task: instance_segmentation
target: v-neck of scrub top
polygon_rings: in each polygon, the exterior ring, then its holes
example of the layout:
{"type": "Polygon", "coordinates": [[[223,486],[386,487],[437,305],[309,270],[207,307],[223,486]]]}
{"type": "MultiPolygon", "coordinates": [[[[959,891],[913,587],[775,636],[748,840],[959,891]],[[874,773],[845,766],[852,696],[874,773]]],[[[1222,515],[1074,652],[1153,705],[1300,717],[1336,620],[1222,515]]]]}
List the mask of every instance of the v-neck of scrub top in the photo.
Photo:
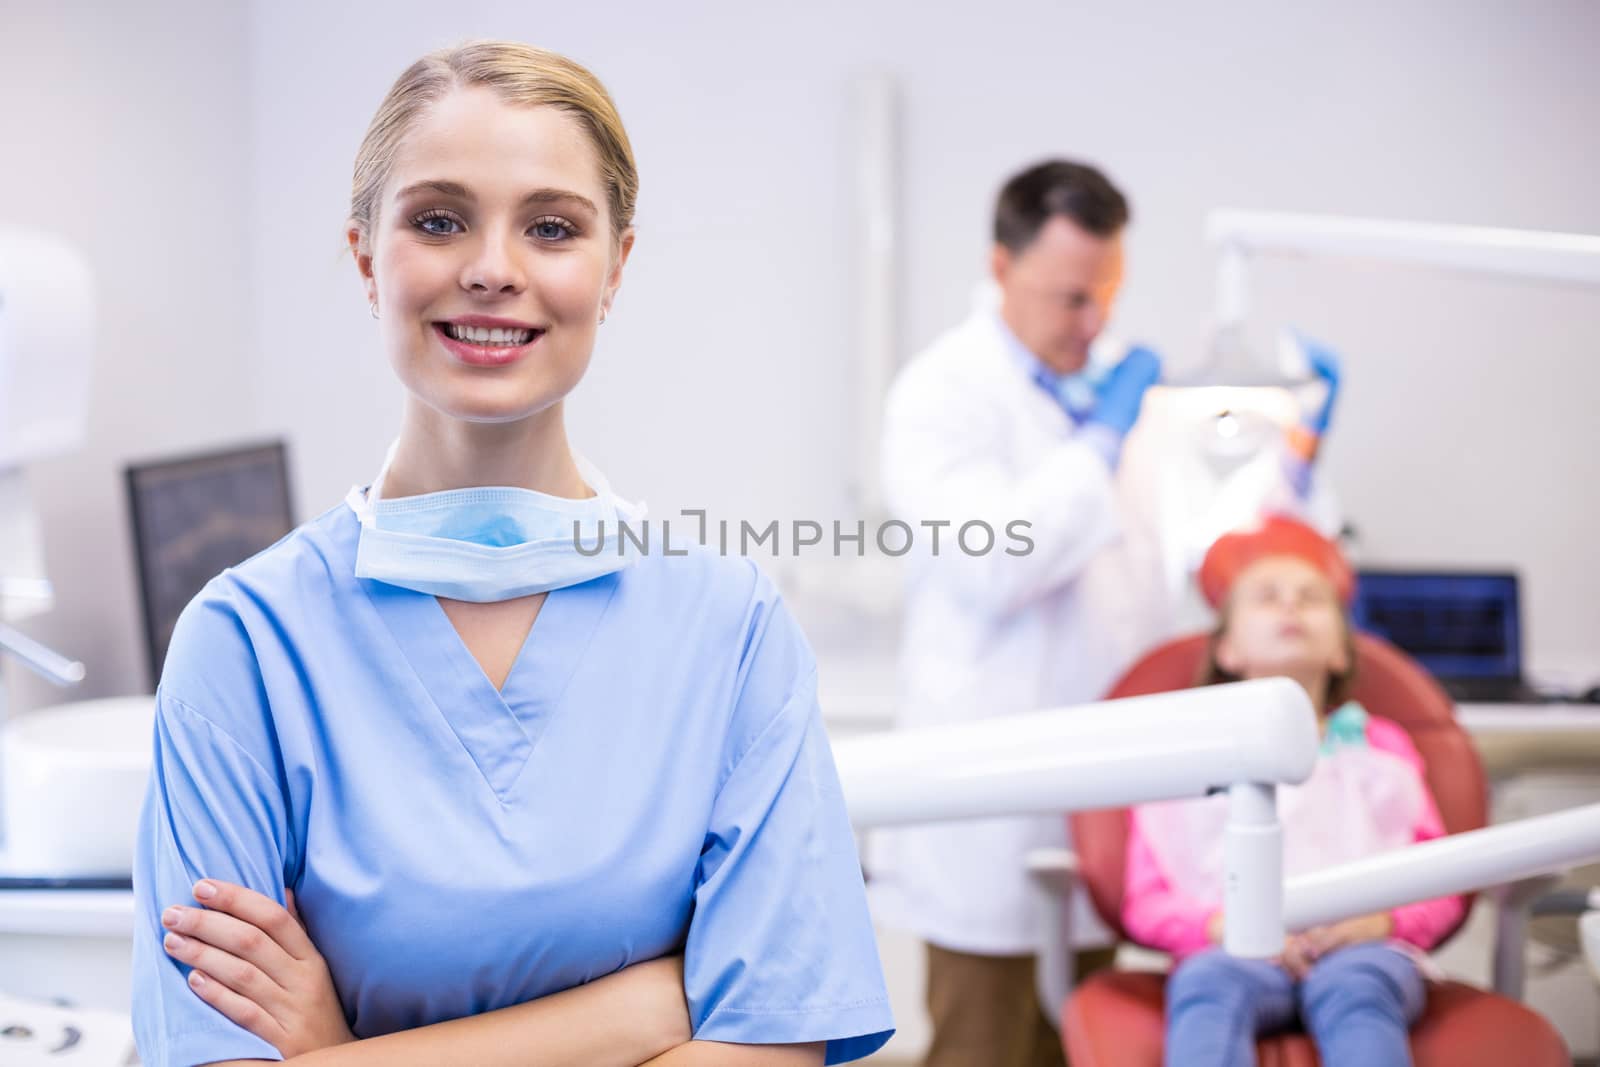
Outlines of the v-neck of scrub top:
{"type": "Polygon", "coordinates": [[[374,581],[361,581],[420,684],[501,802],[508,803],[513,788],[548,725],[616,590],[619,575],[615,573],[549,592],[500,689],[496,688],[466,645],[435,596],[374,581]]]}

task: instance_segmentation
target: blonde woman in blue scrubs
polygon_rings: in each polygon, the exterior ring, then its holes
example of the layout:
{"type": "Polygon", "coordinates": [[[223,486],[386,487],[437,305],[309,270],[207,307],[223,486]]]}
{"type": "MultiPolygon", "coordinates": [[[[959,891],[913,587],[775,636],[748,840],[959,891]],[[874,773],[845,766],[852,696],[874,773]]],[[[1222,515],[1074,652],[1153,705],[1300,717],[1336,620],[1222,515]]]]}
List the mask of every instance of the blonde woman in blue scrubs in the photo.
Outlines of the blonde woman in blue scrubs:
{"type": "Polygon", "coordinates": [[[264,553],[214,579],[182,616],[159,686],[155,763],[136,855],[135,1027],[149,1065],[287,1060],[319,1064],[808,1065],[856,1060],[881,1046],[893,1028],[852,838],[817,706],[814,657],[771,583],[747,561],[697,550],[686,557],[617,552],[616,520],[636,515],[568,445],[562,399],[579,384],[634,242],[635,162],[609,95],[587,70],[559,56],[514,43],[477,42],[426,56],[403,74],[382,104],[358,153],[348,237],[387,353],[408,394],[400,436],[376,480],[264,553]]]}

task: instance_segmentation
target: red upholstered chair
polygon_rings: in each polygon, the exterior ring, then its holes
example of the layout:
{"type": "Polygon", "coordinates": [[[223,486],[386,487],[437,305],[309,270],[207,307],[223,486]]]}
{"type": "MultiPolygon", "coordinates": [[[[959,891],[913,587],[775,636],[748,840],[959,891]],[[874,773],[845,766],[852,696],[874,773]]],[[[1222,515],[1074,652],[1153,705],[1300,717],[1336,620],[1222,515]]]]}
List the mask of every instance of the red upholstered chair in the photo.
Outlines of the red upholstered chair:
{"type": "MultiPolygon", "coordinates": [[[[1428,780],[1449,833],[1481,828],[1487,820],[1487,792],[1481,763],[1464,731],[1455,723],[1450,698],[1418,665],[1388,643],[1362,634],[1356,639],[1358,675],[1353,697],[1373,713],[1392,719],[1407,730],[1425,762],[1428,780]]],[[[1413,1058],[1418,1067],[1501,1067],[1566,1067],[1571,1061],[1561,1037],[1546,1020],[1516,1001],[1455,982],[1430,985],[1427,1009],[1410,1035],[1413,1058]]],[[[1164,974],[1102,971],[1077,986],[1062,1014],[1062,1036],[1072,1067],[1158,1067],[1162,1061],[1164,974]]],[[[1078,813],[1070,818],[1080,880],[1087,885],[1101,919],[1125,937],[1121,922],[1128,815],[1126,809],[1078,813]]],[[[1199,635],[1167,643],[1140,660],[1113,689],[1108,697],[1121,698],[1179,689],[1194,684],[1205,652],[1205,636],[1199,635]]],[[[1258,1041],[1258,1061],[1264,1067],[1319,1064],[1313,1043],[1297,1031],[1258,1041]]]]}

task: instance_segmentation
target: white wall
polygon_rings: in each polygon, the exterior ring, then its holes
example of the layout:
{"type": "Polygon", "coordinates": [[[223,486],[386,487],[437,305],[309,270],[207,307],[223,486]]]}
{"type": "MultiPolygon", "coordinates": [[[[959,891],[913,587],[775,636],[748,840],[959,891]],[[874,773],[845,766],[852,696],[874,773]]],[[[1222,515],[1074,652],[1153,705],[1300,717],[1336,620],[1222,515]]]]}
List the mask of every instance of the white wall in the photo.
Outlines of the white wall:
{"type": "MultiPolygon", "coordinates": [[[[69,239],[87,254],[99,285],[98,338],[86,444],[75,454],[38,464],[30,473],[57,595],[56,611],[26,623],[26,631],[87,664],[89,677],[72,695],[85,697],[140,691],[147,673],[121,470],[126,462],[244,439],[255,430],[255,405],[246,388],[253,360],[250,234],[256,227],[247,199],[248,93],[244,10],[197,0],[149,0],[136,4],[39,4],[0,0],[0,220],[48,229],[69,239]]],[[[17,709],[55,702],[65,694],[0,661],[17,709]]]]}
{"type": "MultiPolygon", "coordinates": [[[[1006,173],[1045,154],[1075,154],[1101,162],[1130,193],[1137,213],[1121,327],[1183,360],[1197,356],[1211,310],[1211,258],[1201,239],[1204,212],[1219,205],[1600,232],[1600,137],[1600,8],[1588,3],[1344,5],[1336,10],[1264,3],[1095,5],[1034,2],[630,5],[627,9],[511,2],[407,3],[294,3],[255,4],[253,22],[257,384],[264,418],[294,441],[303,500],[327,506],[372,471],[395,424],[399,396],[380,360],[352,268],[337,257],[352,155],[373,107],[404,64],[428,48],[477,34],[519,37],[566,52],[595,68],[617,97],[642,165],[639,244],[593,371],[572,402],[574,433],[624,491],[645,497],[659,516],[688,505],[731,518],[854,517],[848,493],[853,375],[846,101],[850,76],[869,68],[891,71],[904,87],[904,340],[909,351],[961,316],[982,263],[991,198],[1006,173]]],[[[1257,271],[1261,322],[1293,321],[1344,350],[1349,389],[1327,460],[1372,561],[1517,565],[1526,573],[1534,658],[1600,672],[1600,571],[1589,563],[1600,440],[1586,409],[1600,390],[1600,293],[1535,290],[1338,264],[1288,262],[1257,271]]]]}

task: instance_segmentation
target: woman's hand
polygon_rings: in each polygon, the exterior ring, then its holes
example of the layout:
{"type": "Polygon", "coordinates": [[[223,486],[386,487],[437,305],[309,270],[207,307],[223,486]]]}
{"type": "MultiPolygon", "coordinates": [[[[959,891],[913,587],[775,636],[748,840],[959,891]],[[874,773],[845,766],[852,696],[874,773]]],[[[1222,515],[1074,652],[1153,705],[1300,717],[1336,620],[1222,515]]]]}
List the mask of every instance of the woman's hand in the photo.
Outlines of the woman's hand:
{"type": "Polygon", "coordinates": [[[288,896],[289,910],[257,892],[230,883],[208,880],[197,883],[193,892],[203,908],[171,907],[163,911],[162,923],[169,930],[163,945],[171,957],[192,967],[189,986],[201,998],[233,1022],[273,1045],[286,1058],[356,1039],[348,1026],[327,966],[298,919],[291,892],[288,896]]]}

